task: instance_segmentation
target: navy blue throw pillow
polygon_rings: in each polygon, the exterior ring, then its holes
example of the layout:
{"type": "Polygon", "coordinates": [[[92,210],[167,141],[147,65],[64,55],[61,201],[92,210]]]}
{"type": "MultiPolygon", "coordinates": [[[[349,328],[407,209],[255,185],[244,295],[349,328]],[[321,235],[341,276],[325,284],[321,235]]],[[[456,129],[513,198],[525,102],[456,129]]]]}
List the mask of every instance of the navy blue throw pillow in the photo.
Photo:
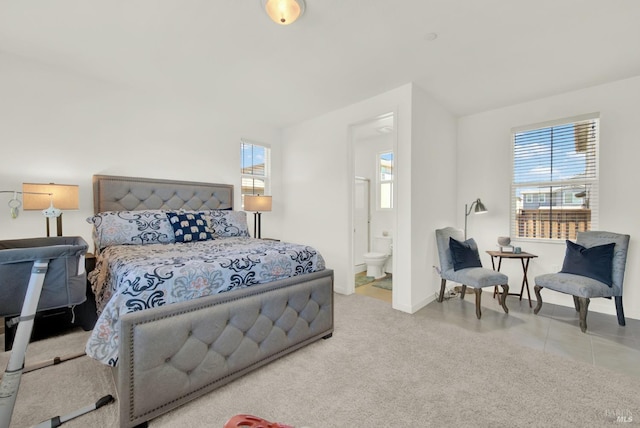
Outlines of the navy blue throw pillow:
{"type": "Polygon", "coordinates": [[[451,252],[454,269],[456,271],[467,268],[476,267],[482,267],[479,255],[475,241],[471,238],[463,242],[458,241],[451,237],[450,238],[449,247],[451,252]]]}
{"type": "Polygon", "coordinates": [[[205,220],[201,213],[187,213],[183,214],[172,212],[167,212],[168,219],[173,228],[176,242],[189,242],[209,240],[213,238],[205,220]]]}
{"type": "Polygon", "coordinates": [[[606,284],[612,288],[612,279],[613,259],[615,243],[606,244],[589,248],[584,247],[576,243],[566,240],[567,247],[561,272],[584,276],[597,280],[606,284]]]}

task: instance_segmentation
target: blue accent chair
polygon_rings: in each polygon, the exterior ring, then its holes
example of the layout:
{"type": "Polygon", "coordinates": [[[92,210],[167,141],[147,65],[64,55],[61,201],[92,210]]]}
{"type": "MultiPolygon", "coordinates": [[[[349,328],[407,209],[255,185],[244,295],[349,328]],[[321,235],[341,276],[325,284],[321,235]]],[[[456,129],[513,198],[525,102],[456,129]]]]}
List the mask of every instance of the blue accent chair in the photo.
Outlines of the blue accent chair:
{"type": "MultiPolygon", "coordinates": [[[[508,277],[504,274],[490,269],[479,267],[474,267],[466,268],[455,271],[454,269],[452,255],[449,247],[450,237],[460,241],[464,241],[464,232],[459,229],[449,227],[436,230],[436,240],[438,249],[440,264],[439,273],[441,277],[441,287],[437,302],[442,302],[444,297],[445,288],[447,280],[453,281],[462,285],[461,300],[465,297],[466,287],[470,287],[475,289],[476,316],[479,320],[481,317],[481,298],[482,288],[487,287],[494,287],[498,285],[502,287],[503,291],[500,295],[500,303],[505,313],[508,313],[508,309],[505,303],[509,288],[508,283],[508,277]]],[[[471,240],[472,248],[478,249],[475,241],[471,240]]]]}
{"type": "Polygon", "coordinates": [[[537,315],[542,306],[541,289],[546,288],[573,296],[575,309],[579,314],[579,321],[582,332],[586,332],[587,327],[586,320],[588,307],[591,298],[602,297],[610,299],[614,298],[616,307],[618,323],[621,327],[625,325],[622,297],[625,268],[630,235],[601,231],[577,232],[576,243],[586,248],[607,244],[615,243],[613,259],[612,282],[611,287],[604,283],[586,276],[561,272],[541,275],[536,277],[534,289],[538,303],[533,312],[537,315]]]}

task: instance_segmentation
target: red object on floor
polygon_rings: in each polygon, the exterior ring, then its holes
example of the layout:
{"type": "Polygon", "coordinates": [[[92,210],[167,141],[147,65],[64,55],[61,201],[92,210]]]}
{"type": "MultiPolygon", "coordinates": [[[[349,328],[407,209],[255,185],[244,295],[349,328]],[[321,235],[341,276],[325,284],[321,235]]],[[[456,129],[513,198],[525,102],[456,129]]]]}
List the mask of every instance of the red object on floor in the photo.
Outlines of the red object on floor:
{"type": "Polygon", "coordinates": [[[223,428],[295,428],[292,426],[275,422],[270,422],[266,420],[252,415],[240,414],[233,417],[226,422],[223,428]]]}

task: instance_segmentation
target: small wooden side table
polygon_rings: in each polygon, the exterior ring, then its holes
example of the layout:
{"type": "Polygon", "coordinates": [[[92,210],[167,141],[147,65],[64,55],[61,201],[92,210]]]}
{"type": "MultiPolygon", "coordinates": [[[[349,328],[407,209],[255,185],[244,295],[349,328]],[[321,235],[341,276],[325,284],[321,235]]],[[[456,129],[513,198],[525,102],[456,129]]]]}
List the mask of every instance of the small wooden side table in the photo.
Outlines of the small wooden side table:
{"type": "MultiPolygon", "coordinates": [[[[504,259],[520,259],[523,271],[523,278],[520,293],[508,293],[511,295],[519,296],[519,299],[522,300],[524,290],[526,286],[530,309],[532,307],[531,298],[527,275],[530,260],[539,256],[533,254],[524,252],[518,253],[508,253],[497,251],[486,251],[491,257],[493,270],[500,271],[503,258],[504,259]],[[496,270],[495,261],[496,257],[498,260],[498,265],[496,270]]],[[[494,289],[494,298],[498,291],[496,286],[494,289]]]]}

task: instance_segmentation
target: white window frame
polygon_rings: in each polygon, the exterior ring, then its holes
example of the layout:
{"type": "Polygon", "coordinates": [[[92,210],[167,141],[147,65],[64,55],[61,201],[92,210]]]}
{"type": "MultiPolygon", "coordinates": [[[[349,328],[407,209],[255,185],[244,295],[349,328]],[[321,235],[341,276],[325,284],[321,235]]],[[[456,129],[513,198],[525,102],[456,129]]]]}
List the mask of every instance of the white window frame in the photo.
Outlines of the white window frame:
{"type": "MultiPolygon", "coordinates": [[[[575,236],[578,220],[561,222],[548,221],[540,227],[539,236],[534,236],[520,224],[518,220],[518,213],[523,213],[523,200],[519,199],[520,191],[527,190],[549,188],[548,205],[540,209],[548,212],[551,218],[553,213],[562,218],[562,207],[554,206],[553,189],[564,192],[564,188],[580,188],[588,189],[588,195],[585,199],[587,207],[590,211],[590,221],[579,223],[587,230],[597,230],[598,226],[599,198],[599,154],[600,146],[599,135],[600,131],[599,114],[594,113],[527,126],[512,129],[511,149],[512,153],[512,172],[510,230],[512,239],[518,240],[542,242],[562,242],[566,239],[575,239],[575,236]],[[590,150],[584,154],[591,157],[586,162],[584,169],[589,170],[588,177],[584,174],[578,180],[576,176],[566,179],[555,179],[544,181],[521,181],[516,183],[515,161],[516,157],[516,135],[532,131],[585,123],[595,123],[595,133],[594,138],[589,140],[590,150]]],[[[529,193],[527,193],[524,203],[529,203],[529,193]]],[[[540,164],[541,168],[549,167],[547,164],[540,164]]],[[[565,199],[562,195],[561,205],[565,203],[565,199]]],[[[579,209],[574,206],[566,208],[579,209]]],[[[542,201],[538,196],[538,204],[542,201]]]]}
{"type": "Polygon", "coordinates": [[[241,156],[240,165],[240,184],[241,206],[244,209],[244,195],[270,195],[271,191],[270,187],[271,183],[271,147],[265,143],[260,143],[245,139],[241,139],[240,156],[241,156]],[[253,173],[244,165],[244,150],[249,147],[258,147],[264,150],[264,165],[263,174],[253,173]],[[256,179],[264,182],[264,189],[253,187],[251,192],[246,191],[243,185],[247,180],[251,180],[254,184],[256,179]]]}
{"type": "Polygon", "coordinates": [[[393,210],[393,202],[394,182],[395,176],[394,172],[395,160],[395,155],[393,150],[384,150],[377,153],[376,158],[376,175],[377,179],[376,206],[376,210],[385,211],[393,210]],[[392,155],[391,165],[392,170],[390,179],[382,179],[381,162],[382,156],[388,154],[392,155]],[[389,202],[390,207],[382,207],[383,200],[382,195],[383,191],[382,190],[383,186],[388,184],[390,188],[389,202]]]}

